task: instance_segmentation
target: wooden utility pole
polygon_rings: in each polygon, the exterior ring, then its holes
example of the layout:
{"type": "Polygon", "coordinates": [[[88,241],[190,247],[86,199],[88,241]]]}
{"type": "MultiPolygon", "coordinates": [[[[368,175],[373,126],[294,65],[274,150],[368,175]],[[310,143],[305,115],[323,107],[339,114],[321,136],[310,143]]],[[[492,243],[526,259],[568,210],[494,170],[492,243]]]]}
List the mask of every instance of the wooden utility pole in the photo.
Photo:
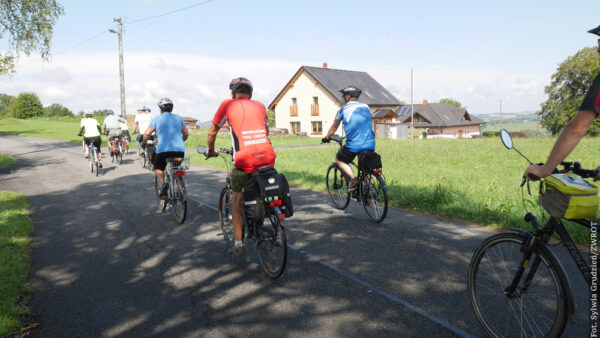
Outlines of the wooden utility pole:
{"type": "Polygon", "coordinates": [[[117,32],[112,29],[108,30],[112,33],[118,34],[119,48],[119,60],[120,82],[120,90],[121,108],[121,112],[124,118],[126,117],[125,98],[124,72],[123,55],[122,32],[122,19],[123,18],[119,17],[114,19],[115,22],[118,22],[118,30],[117,32]]]}

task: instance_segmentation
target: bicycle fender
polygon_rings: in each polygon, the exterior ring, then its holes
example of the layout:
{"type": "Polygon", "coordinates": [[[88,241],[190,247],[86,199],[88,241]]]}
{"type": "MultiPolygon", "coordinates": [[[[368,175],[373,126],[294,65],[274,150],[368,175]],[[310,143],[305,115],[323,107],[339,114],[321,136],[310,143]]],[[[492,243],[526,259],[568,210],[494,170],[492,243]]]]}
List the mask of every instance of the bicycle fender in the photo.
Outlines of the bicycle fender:
{"type": "Polygon", "coordinates": [[[549,255],[552,261],[552,264],[555,264],[560,278],[562,278],[565,283],[565,295],[567,298],[567,310],[568,318],[571,323],[575,323],[574,312],[575,314],[574,305],[574,301],[573,294],[571,288],[570,281],[567,277],[564,271],[565,271],[561,263],[554,254],[548,247],[548,246],[540,242],[539,241],[536,245],[540,251],[545,250],[549,255]]]}
{"type": "MultiPolygon", "coordinates": [[[[565,295],[567,298],[567,311],[569,320],[574,324],[574,312],[575,314],[574,305],[574,300],[569,279],[568,279],[560,262],[554,254],[545,244],[538,241],[536,244],[538,250],[547,252],[552,262],[552,264],[556,265],[559,276],[565,283],[565,295]]],[[[526,244],[533,235],[531,232],[526,231],[522,229],[514,228],[509,228],[510,231],[523,235],[526,239],[526,244]]]]}

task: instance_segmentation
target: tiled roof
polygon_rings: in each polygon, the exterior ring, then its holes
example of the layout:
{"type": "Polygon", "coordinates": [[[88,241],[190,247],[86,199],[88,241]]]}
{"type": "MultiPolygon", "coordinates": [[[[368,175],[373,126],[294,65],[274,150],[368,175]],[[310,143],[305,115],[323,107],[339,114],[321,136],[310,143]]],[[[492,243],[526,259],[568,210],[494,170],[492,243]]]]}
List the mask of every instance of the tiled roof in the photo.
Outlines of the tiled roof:
{"type": "MultiPolygon", "coordinates": [[[[430,103],[426,104],[414,104],[414,113],[419,115],[431,122],[416,122],[415,127],[423,128],[434,127],[446,127],[466,125],[473,125],[484,124],[485,122],[477,117],[468,113],[465,109],[448,104],[440,103],[430,103]]],[[[410,113],[408,113],[402,121],[406,123],[410,123],[410,113]]]]}

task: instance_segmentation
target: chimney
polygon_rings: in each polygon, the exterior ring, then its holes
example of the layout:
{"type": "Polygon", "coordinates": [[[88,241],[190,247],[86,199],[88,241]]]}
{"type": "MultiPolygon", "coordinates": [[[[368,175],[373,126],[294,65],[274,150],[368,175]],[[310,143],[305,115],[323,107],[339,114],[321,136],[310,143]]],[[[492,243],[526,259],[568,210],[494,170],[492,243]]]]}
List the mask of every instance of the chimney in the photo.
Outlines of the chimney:
{"type": "Polygon", "coordinates": [[[424,99],[423,101],[423,105],[427,105],[428,104],[428,100],[424,99]]]}
{"type": "Polygon", "coordinates": [[[328,65],[325,61],[323,64],[323,68],[325,69],[329,66],[328,65]]]}

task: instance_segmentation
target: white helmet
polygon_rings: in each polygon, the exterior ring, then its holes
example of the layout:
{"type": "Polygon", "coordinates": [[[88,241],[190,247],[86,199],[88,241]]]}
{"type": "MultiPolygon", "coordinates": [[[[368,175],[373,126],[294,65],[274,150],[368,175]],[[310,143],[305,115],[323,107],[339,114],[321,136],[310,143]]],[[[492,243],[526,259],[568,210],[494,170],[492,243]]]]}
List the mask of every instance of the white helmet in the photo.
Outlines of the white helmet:
{"type": "Polygon", "coordinates": [[[159,99],[158,105],[162,112],[172,112],[173,108],[173,101],[170,99],[166,97],[159,99]]]}

